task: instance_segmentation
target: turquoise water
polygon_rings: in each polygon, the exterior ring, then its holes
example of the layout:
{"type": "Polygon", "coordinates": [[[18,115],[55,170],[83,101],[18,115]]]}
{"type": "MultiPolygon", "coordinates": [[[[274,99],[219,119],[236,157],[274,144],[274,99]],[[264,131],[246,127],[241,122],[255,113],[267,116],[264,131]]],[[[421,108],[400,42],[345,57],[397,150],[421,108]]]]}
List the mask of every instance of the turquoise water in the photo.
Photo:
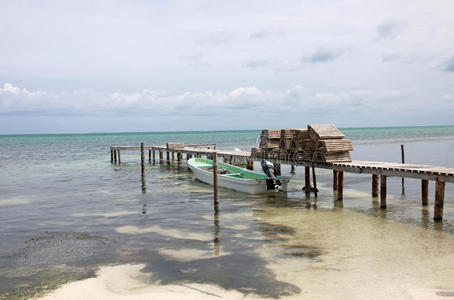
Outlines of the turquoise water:
{"type": "MultiPolygon", "coordinates": [[[[369,236],[378,234],[390,237],[389,244],[374,244],[376,240],[368,240],[369,246],[393,252],[407,246],[409,264],[428,259],[408,244],[393,246],[392,238],[399,240],[407,234],[422,239],[417,243],[442,243],[440,262],[452,251],[454,228],[454,208],[451,201],[454,190],[451,183],[446,185],[445,218],[440,224],[432,222],[432,201],[428,208],[420,209],[419,181],[407,179],[405,196],[400,194],[400,178],[389,179],[389,208],[385,211],[378,208],[376,200],[370,197],[370,176],[345,174],[345,196],[343,202],[334,201],[331,188],[331,172],[319,170],[317,179],[321,189],[318,199],[307,197],[300,191],[304,181],[303,169],[298,168],[287,195],[250,196],[226,190],[221,191],[220,214],[213,215],[211,187],[196,181],[183,163],[147,165],[145,185],[141,182],[139,153],[122,151],[122,165],[111,165],[109,146],[114,145],[164,144],[168,141],[181,141],[187,143],[216,143],[218,149],[249,149],[256,146],[260,130],[235,131],[35,135],[0,135],[0,298],[27,298],[58,287],[62,283],[94,276],[101,266],[142,263],[153,276],[148,285],[160,285],[203,283],[261,297],[302,296],[303,292],[318,293],[319,283],[303,283],[298,279],[311,275],[326,279],[355,278],[355,272],[370,272],[392,283],[396,272],[392,267],[383,274],[362,260],[371,249],[353,246],[360,233],[369,236]],[[350,257],[335,271],[326,264],[350,251],[352,246],[358,255],[350,257]],[[333,220],[342,226],[364,228],[365,232],[352,234],[350,228],[341,233],[332,224],[333,220]],[[200,255],[184,260],[170,254],[183,250],[200,255]],[[339,245],[327,237],[337,235],[344,243],[339,245]],[[318,225],[320,235],[314,235],[311,223],[318,225]],[[287,267],[274,268],[277,263],[287,267]],[[298,270],[290,270],[296,263],[298,270]],[[198,271],[182,272],[187,269],[198,271]]],[[[435,127],[351,128],[340,129],[354,143],[352,157],[357,160],[400,161],[400,144],[405,146],[406,162],[454,167],[454,126],[435,127]]],[[[425,288],[454,289],[452,279],[435,284],[437,261],[424,265],[425,281],[403,268],[408,284],[423,282],[425,288]]],[[[328,286],[320,298],[328,298],[334,291],[346,296],[349,291],[340,286],[328,286]]],[[[375,289],[372,278],[358,284],[367,294],[375,289]]],[[[454,279],[453,271],[444,264],[440,273],[454,279]]],[[[396,288],[393,295],[400,296],[405,293],[396,288]]],[[[290,172],[285,165],[282,172],[290,172]]]]}

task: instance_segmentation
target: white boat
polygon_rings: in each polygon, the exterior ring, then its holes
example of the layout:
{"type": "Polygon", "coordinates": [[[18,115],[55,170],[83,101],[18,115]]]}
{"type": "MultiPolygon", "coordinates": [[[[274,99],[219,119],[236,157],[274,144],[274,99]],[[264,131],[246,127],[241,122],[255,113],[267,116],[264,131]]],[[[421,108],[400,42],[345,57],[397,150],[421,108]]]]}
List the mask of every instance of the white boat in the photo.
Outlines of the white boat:
{"type": "MultiPolygon", "coordinates": [[[[220,162],[218,162],[218,186],[250,194],[259,194],[264,193],[275,192],[278,190],[274,189],[268,190],[267,184],[268,176],[262,173],[253,172],[253,171],[220,162]]],[[[192,158],[188,160],[188,165],[198,180],[208,184],[213,184],[213,161],[208,159],[200,158],[192,158]]],[[[287,186],[290,178],[286,176],[277,176],[277,178],[281,183],[279,190],[283,191],[287,191],[287,186]]]]}

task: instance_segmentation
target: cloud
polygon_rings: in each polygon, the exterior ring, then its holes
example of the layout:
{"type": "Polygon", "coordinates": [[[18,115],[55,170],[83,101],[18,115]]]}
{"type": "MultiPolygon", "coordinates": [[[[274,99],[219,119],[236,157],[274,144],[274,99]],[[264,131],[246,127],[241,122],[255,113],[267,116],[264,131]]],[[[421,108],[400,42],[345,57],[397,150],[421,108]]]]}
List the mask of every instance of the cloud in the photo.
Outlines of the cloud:
{"type": "Polygon", "coordinates": [[[440,66],[443,71],[448,72],[454,72],[454,56],[451,56],[450,58],[443,62],[442,62],[440,66]]]}
{"type": "Polygon", "coordinates": [[[264,30],[258,30],[260,31],[253,32],[249,37],[250,41],[251,40],[263,39],[268,37],[272,34],[268,31],[264,30]]]}
{"type": "Polygon", "coordinates": [[[338,58],[343,54],[341,53],[343,52],[332,49],[330,49],[326,47],[319,47],[318,49],[311,54],[307,56],[304,56],[302,59],[303,62],[316,63],[320,63],[329,61],[334,60],[338,58]]]}
{"type": "Polygon", "coordinates": [[[194,116],[212,114],[230,114],[237,115],[245,112],[266,113],[285,113],[299,111],[316,111],[322,108],[332,111],[341,111],[348,107],[353,107],[357,110],[364,110],[389,108],[393,110],[400,107],[392,100],[403,95],[400,91],[368,89],[362,90],[316,91],[298,85],[282,91],[271,91],[263,90],[253,86],[236,88],[226,92],[217,91],[187,92],[179,94],[158,93],[147,89],[131,93],[117,92],[106,94],[97,93],[93,91],[79,90],[56,93],[43,91],[31,92],[6,82],[0,90],[0,115],[95,115],[121,115],[174,116],[182,113],[194,116]]]}
{"type": "Polygon", "coordinates": [[[395,21],[385,21],[381,23],[376,28],[380,38],[394,38],[401,34],[403,32],[404,32],[407,27],[407,25],[403,23],[395,21]]]}
{"type": "Polygon", "coordinates": [[[258,68],[267,66],[273,64],[274,60],[272,59],[252,59],[242,63],[242,67],[245,68],[258,68]]]}
{"type": "Polygon", "coordinates": [[[205,35],[197,41],[197,45],[198,44],[202,46],[207,45],[213,45],[217,46],[228,43],[228,42],[232,41],[235,36],[235,32],[224,30],[220,30],[222,31],[211,32],[205,35]]]}

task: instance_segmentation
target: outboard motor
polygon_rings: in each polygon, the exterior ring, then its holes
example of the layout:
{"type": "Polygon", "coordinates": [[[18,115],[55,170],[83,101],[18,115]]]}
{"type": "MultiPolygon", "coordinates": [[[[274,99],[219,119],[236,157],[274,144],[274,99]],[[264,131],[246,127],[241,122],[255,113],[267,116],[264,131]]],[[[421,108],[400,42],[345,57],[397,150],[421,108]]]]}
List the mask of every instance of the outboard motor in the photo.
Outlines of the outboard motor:
{"type": "Polygon", "coordinates": [[[265,174],[270,178],[266,180],[267,186],[267,190],[271,190],[276,189],[281,185],[281,182],[276,178],[275,174],[275,170],[274,165],[270,162],[266,160],[262,160],[261,164],[262,168],[265,173],[265,174]]]}

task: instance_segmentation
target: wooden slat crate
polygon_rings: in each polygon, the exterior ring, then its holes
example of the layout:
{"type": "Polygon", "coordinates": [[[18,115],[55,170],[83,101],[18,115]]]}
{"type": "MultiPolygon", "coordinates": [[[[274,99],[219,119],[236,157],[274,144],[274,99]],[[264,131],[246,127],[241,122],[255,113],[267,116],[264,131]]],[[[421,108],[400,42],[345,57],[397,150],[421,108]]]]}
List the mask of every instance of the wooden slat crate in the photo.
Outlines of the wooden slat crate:
{"type": "Polygon", "coordinates": [[[345,136],[337,129],[335,125],[331,124],[310,124],[312,125],[308,125],[308,129],[310,137],[313,140],[338,139],[343,139],[345,136]]]}

